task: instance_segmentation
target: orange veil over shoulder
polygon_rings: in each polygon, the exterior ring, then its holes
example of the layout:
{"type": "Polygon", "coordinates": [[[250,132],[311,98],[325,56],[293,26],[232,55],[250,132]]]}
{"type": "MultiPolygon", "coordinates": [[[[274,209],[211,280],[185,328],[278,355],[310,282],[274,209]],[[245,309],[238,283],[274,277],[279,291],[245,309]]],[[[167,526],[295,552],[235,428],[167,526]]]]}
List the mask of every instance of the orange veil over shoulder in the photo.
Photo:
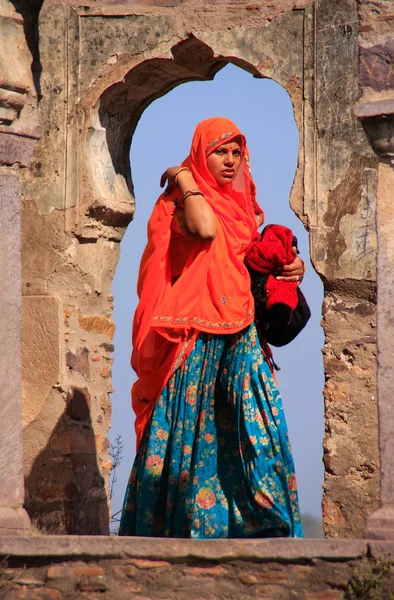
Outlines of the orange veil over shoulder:
{"type": "MultiPolygon", "coordinates": [[[[162,194],[157,201],[148,224],[148,242],[142,257],[137,287],[140,301],[134,316],[132,340],[133,348],[131,363],[139,378],[132,387],[132,403],[136,416],[135,428],[138,448],[158,397],[173,373],[187,358],[200,331],[220,334],[240,331],[252,322],[254,317],[254,303],[250,288],[250,279],[244,263],[245,252],[263,218],[263,213],[255,200],[255,186],[250,174],[248,154],[244,137],[234,123],[224,118],[212,118],[199,123],[194,133],[190,154],[182,164],[190,168],[198,186],[217,217],[217,231],[215,239],[210,242],[196,240],[181,274],[174,284],[170,258],[171,222],[180,197],[179,189],[168,195],[162,194]],[[206,158],[217,147],[239,136],[242,142],[243,160],[233,184],[219,185],[208,170],[206,158]]],[[[190,239],[185,237],[185,242],[190,248],[190,239]]]]}

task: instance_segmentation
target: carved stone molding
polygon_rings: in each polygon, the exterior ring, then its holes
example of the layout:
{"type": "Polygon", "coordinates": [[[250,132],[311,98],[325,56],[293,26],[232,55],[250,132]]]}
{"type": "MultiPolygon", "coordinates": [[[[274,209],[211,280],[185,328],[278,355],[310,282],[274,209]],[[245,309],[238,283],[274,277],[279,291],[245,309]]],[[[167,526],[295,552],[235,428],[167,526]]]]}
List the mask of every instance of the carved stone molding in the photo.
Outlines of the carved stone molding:
{"type": "Polygon", "coordinates": [[[361,121],[373,149],[378,155],[394,159],[394,96],[393,98],[377,99],[379,100],[358,103],[355,109],[355,114],[361,121]]]}
{"type": "Polygon", "coordinates": [[[17,119],[27,100],[27,95],[32,88],[31,63],[31,56],[27,46],[23,28],[23,20],[8,0],[0,0],[0,47],[3,51],[0,51],[0,124],[10,124],[17,119]]]}
{"type": "Polygon", "coordinates": [[[374,151],[381,156],[384,156],[394,160],[394,114],[390,115],[385,115],[373,118],[363,119],[363,125],[374,151]]]}

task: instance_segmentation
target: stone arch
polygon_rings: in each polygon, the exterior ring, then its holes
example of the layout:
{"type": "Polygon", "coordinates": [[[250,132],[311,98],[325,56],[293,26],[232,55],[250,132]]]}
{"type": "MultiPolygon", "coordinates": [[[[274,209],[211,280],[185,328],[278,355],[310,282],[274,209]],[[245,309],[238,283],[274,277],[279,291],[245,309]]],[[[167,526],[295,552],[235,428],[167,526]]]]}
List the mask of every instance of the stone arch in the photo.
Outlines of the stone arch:
{"type": "MultiPolygon", "coordinates": [[[[119,7],[101,2],[82,6],[46,0],[40,15],[41,98],[39,109],[41,137],[22,183],[24,236],[23,241],[24,351],[25,473],[35,486],[27,489],[28,498],[34,500],[43,523],[62,517],[60,507],[86,504],[86,514],[78,514],[78,533],[108,530],[107,500],[101,483],[88,490],[83,455],[96,453],[98,478],[108,479],[109,468],[107,431],[110,423],[111,357],[113,332],[111,283],[119,252],[119,242],[134,213],[132,177],[126,158],[134,129],[146,105],[178,84],[195,79],[209,79],[229,61],[260,77],[272,77],[290,93],[300,134],[298,169],[291,195],[291,205],[310,233],[311,258],[325,285],[324,322],[326,335],[325,358],[326,385],[325,498],[323,503],[326,532],[331,536],[362,537],[365,516],[376,507],[378,475],[376,405],[374,398],[374,279],[375,245],[373,216],[376,199],[376,159],[351,109],[357,97],[356,69],[357,41],[352,28],[342,26],[357,21],[356,2],[350,2],[341,10],[340,23],[335,20],[335,5],[328,0],[321,0],[318,7],[302,0],[285,8],[263,3],[255,6],[213,7],[209,19],[204,19],[186,2],[175,11],[158,6],[119,7]],[[38,457],[46,447],[46,460],[58,464],[76,454],[81,468],[75,481],[59,481],[57,498],[43,498],[38,457]],[[50,43],[54,31],[57,36],[56,56],[50,43]],[[81,398],[87,411],[75,410],[81,398]],[[345,76],[346,86],[337,87],[337,80],[345,76]],[[372,433],[368,440],[362,431],[366,428],[372,433]]],[[[61,469],[49,469],[55,478],[61,469]]]]}
{"type": "MultiPolygon", "coordinates": [[[[86,156],[84,163],[86,171],[81,178],[89,191],[81,190],[82,201],[79,212],[82,219],[80,226],[80,236],[84,237],[83,231],[87,226],[91,232],[94,221],[106,226],[124,228],[132,218],[134,207],[134,190],[128,154],[135,128],[142,113],[149,104],[182,83],[199,80],[212,80],[218,71],[227,64],[231,63],[247,71],[257,78],[269,77],[284,85],[292,100],[296,121],[300,131],[300,139],[303,139],[302,122],[301,74],[286,81],[286,73],[276,68],[275,76],[263,65],[255,65],[242,58],[215,54],[215,49],[191,35],[171,48],[171,58],[161,57],[138,61],[132,60],[130,69],[121,79],[108,86],[100,95],[85,127],[86,131],[84,142],[86,156]],[[84,202],[83,197],[89,198],[88,205],[84,202]]],[[[298,156],[298,166],[292,193],[292,205],[295,209],[302,206],[301,181],[303,176],[304,148],[301,141],[298,156]]],[[[302,213],[298,209],[298,215],[302,217],[302,213]]]]}

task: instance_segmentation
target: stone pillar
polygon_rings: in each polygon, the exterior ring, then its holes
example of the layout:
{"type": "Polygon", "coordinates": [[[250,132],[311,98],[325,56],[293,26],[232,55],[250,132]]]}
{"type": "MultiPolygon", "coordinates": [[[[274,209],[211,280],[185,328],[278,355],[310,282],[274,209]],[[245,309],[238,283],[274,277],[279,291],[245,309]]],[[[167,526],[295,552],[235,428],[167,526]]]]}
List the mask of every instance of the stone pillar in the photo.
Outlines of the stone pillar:
{"type": "Polygon", "coordinates": [[[0,0],[0,200],[0,337],[2,345],[0,352],[0,422],[1,426],[0,443],[0,535],[12,535],[29,527],[31,521],[23,507],[24,497],[21,396],[21,203],[19,174],[20,168],[28,164],[38,136],[37,128],[32,125],[32,118],[22,119],[23,109],[32,91],[31,58],[23,32],[23,20],[8,0],[0,0]]]}
{"type": "Polygon", "coordinates": [[[0,376],[1,384],[0,421],[1,425],[0,446],[0,535],[11,534],[29,526],[29,517],[22,507],[24,499],[21,404],[21,224],[19,182],[19,176],[7,169],[0,169],[0,195],[1,199],[0,222],[0,306],[0,337],[2,344],[0,355],[0,376]]]}
{"type": "Polygon", "coordinates": [[[379,166],[377,204],[377,236],[378,240],[377,269],[377,367],[379,426],[379,441],[381,472],[380,493],[381,507],[367,518],[366,537],[372,539],[394,539],[394,470],[393,466],[394,446],[394,346],[394,305],[393,301],[394,279],[394,112],[394,99],[376,102],[360,103],[356,109],[356,114],[362,121],[373,148],[381,157],[379,166]]]}
{"type": "Polygon", "coordinates": [[[392,459],[394,452],[394,349],[393,345],[394,333],[394,304],[392,299],[394,282],[394,127],[394,73],[392,67],[394,59],[394,34],[392,26],[392,2],[374,2],[374,0],[357,0],[359,21],[358,34],[359,56],[359,70],[358,77],[359,99],[355,109],[356,116],[361,120],[372,147],[379,157],[376,224],[377,232],[377,386],[379,425],[379,446],[381,470],[380,489],[381,507],[367,518],[366,537],[377,539],[394,539],[394,469],[392,459]]]}

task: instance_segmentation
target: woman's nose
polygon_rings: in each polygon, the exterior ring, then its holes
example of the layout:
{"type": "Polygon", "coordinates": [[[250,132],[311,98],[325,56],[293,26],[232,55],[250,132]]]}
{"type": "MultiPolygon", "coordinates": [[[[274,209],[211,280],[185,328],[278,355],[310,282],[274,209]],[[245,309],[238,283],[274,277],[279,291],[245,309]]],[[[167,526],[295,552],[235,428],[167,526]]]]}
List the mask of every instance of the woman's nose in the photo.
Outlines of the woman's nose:
{"type": "Polygon", "coordinates": [[[228,165],[233,165],[234,163],[234,157],[232,153],[233,152],[228,152],[225,156],[225,163],[228,165]]]}

